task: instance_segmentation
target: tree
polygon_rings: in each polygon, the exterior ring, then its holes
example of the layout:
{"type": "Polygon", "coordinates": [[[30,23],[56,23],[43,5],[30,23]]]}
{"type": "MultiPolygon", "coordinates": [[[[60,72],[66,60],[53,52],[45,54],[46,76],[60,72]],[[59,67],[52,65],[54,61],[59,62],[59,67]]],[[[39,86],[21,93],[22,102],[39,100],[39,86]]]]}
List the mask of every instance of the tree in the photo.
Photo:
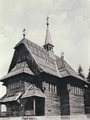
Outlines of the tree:
{"type": "Polygon", "coordinates": [[[90,66],[89,68],[89,73],[88,71],[87,81],[90,82],[90,66]]]}
{"type": "Polygon", "coordinates": [[[78,72],[78,73],[81,77],[85,78],[83,74],[83,70],[81,66],[82,65],[79,65],[78,72]]]}

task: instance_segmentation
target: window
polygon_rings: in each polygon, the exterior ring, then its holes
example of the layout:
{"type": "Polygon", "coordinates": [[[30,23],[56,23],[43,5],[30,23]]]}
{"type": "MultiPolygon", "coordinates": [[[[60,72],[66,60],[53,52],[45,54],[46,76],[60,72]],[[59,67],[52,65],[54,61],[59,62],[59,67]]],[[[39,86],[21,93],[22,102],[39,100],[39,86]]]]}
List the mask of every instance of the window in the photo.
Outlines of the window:
{"type": "Polygon", "coordinates": [[[49,82],[49,90],[51,93],[52,89],[52,86],[49,82]]]}
{"type": "Polygon", "coordinates": [[[17,83],[17,87],[19,87],[19,81],[15,82],[17,83]]]}
{"type": "Polygon", "coordinates": [[[55,93],[57,93],[57,86],[55,86],[55,93]]]}
{"type": "Polygon", "coordinates": [[[16,82],[14,82],[15,87],[16,89],[16,82]]]}
{"type": "Polygon", "coordinates": [[[21,86],[21,79],[19,82],[19,86],[21,86]]]}
{"type": "Polygon", "coordinates": [[[57,86],[53,85],[49,83],[49,91],[53,93],[57,93],[57,86]]]}
{"type": "Polygon", "coordinates": [[[10,89],[12,89],[12,82],[10,85],[10,89]]]}
{"type": "Polygon", "coordinates": [[[73,94],[74,92],[74,86],[73,88],[73,94]]]}
{"type": "Polygon", "coordinates": [[[78,94],[78,87],[76,87],[76,94],[78,94]]]}
{"type": "Polygon", "coordinates": [[[12,88],[14,89],[14,81],[12,84],[12,88]]]}
{"type": "Polygon", "coordinates": [[[78,93],[80,96],[80,88],[78,88],[78,93]]]}
{"type": "Polygon", "coordinates": [[[51,84],[49,82],[49,90],[51,93],[51,84]]]}
{"type": "Polygon", "coordinates": [[[17,88],[21,86],[21,79],[20,81],[16,81],[12,83],[11,82],[8,86],[9,89],[13,89],[17,88]]]}
{"type": "Polygon", "coordinates": [[[73,87],[73,93],[79,95],[83,94],[83,89],[78,87],[73,87]]]}
{"type": "Polygon", "coordinates": [[[54,92],[54,85],[52,85],[52,92],[54,92]]]}
{"type": "Polygon", "coordinates": [[[49,92],[50,90],[50,83],[49,85],[49,92]]]}

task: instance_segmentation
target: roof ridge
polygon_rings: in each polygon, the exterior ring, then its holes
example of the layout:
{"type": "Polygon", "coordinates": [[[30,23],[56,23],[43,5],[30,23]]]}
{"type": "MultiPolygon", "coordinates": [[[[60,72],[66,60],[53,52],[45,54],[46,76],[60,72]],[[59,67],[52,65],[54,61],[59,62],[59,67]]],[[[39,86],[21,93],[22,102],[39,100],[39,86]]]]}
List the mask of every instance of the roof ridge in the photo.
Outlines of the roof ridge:
{"type": "Polygon", "coordinates": [[[21,40],[15,45],[14,49],[15,48],[21,44],[22,43],[26,44],[24,43],[29,44],[29,42],[30,42],[36,45],[37,46],[38,46],[43,49],[43,50],[47,52],[43,47],[30,40],[25,38],[21,40]],[[26,40],[28,42],[23,41],[26,40]]]}
{"type": "Polygon", "coordinates": [[[28,39],[24,38],[22,39],[16,44],[14,48],[18,47],[18,46],[24,42],[26,40],[27,42],[27,40],[31,41],[28,39]]]}

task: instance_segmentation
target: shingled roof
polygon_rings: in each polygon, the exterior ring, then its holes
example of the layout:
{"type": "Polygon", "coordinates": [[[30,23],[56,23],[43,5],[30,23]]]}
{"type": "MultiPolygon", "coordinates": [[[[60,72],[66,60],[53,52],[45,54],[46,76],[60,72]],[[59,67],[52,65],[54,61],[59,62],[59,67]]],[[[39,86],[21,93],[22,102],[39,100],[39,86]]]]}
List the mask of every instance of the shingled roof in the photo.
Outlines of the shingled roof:
{"type": "Polygon", "coordinates": [[[25,38],[26,39],[22,39],[15,47],[15,48],[22,44],[24,44],[25,45],[28,50],[29,48],[29,50],[33,57],[36,62],[43,71],[44,72],[48,73],[55,76],[60,77],[60,76],[57,71],[57,68],[55,63],[56,61],[49,56],[49,52],[40,46],[36,44],[25,38]]]}
{"type": "Polygon", "coordinates": [[[42,92],[40,88],[38,88],[35,84],[31,84],[33,85],[30,85],[24,94],[21,98],[33,97],[33,96],[45,98],[46,97],[44,93],[42,92]]]}
{"type": "Polygon", "coordinates": [[[17,101],[20,96],[21,96],[21,92],[17,92],[16,94],[10,97],[6,96],[8,95],[6,94],[1,98],[0,99],[0,103],[10,102],[11,101],[17,101]]]}
{"type": "Polygon", "coordinates": [[[47,73],[51,74],[55,76],[61,77],[61,78],[63,77],[72,76],[78,79],[80,79],[84,81],[84,79],[76,73],[70,65],[63,59],[62,59],[59,57],[55,55],[56,59],[56,61],[53,59],[49,56],[49,52],[48,51],[44,49],[40,46],[34,43],[29,40],[25,39],[21,40],[15,47],[15,48],[21,44],[24,43],[22,44],[27,44],[28,46],[28,47],[33,55],[34,58],[39,65],[43,70],[44,71],[47,73]],[[58,72],[57,70],[58,67],[58,72]],[[58,73],[59,70],[59,75],[58,73]],[[56,62],[56,65],[55,63],[56,62]]]}
{"type": "MultiPolygon", "coordinates": [[[[53,54],[55,58],[55,59],[49,55],[49,51],[46,50],[40,46],[29,40],[25,38],[24,38],[15,46],[15,50],[19,45],[23,44],[29,52],[32,55],[33,59],[38,66],[37,67],[40,72],[44,72],[50,74],[54,76],[56,76],[60,78],[66,77],[68,76],[72,76],[85,82],[88,82],[86,81],[76,73],[68,63],[63,59],[62,59],[54,54],[53,52],[53,54]]],[[[2,80],[8,77],[18,74],[23,72],[28,73],[32,75],[36,74],[31,71],[33,70],[30,70],[30,67],[25,67],[24,66],[23,71],[21,67],[18,71],[18,68],[15,72],[15,64],[13,59],[11,65],[9,69],[9,73],[0,80],[2,80]],[[14,71],[14,75],[13,73],[14,71]]],[[[30,62],[26,63],[29,64],[30,64],[30,62]]]]}
{"type": "Polygon", "coordinates": [[[17,99],[20,98],[21,94],[21,92],[17,92],[16,94],[10,97],[6,97],[3,101],[3,103],[8,102],[15,101],[19,100],[17,99]]]}
{"type": "Polygon", "coordinates": [[[79,74],[78,76],[78,72],[77,74],[70,65],[63,59],[57,56],[56,57],[56,61],[58,68],[59,72],[62,78],[63,77],[72,76],[76,78],[84,81],[86,82],[88,81],[85,81],[79,74]]]}
{"type": "Polygon", "coordinates": [[[0,80],[6,79],[19,74],[22,73],[26,73],[34,76],[34,74],[30,69],[27,64],[25,60],[24,62],[18,63],[17,63],[13,69],[6,75],[2,78],[0,80]]]}

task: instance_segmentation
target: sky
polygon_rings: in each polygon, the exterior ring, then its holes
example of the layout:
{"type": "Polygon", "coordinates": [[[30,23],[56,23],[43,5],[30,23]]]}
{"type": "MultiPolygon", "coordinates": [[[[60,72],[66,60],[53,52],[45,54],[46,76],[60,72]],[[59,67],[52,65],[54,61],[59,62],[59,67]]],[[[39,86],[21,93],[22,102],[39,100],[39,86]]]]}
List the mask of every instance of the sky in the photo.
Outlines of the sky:
{"type": "MultiPolygon", "coordinates": [[[[12,58],[14,51],[14,47],[23,37],[23,30],[25,27],[26,31],[26,38],[36,43],[41,46],[43,46],[45,41],[46,29],[46,19],[48,15],[49,17],[49,26],[51,38],[52,42],[54,46],[54,53],[59,56],[61,56],[61,53],[64,52],[64,58],[72,67],[76,72],[78,70],[78,66],[81,65],[83,69],[83,73],[87,76],[89,67],[90,65],[90,53],[89,55],[90,49],[90,0],[0,0],[0,78],[7,74],[12,58]]],[[[3,87],[1,82],[0,85],[0,97],[4,95],[6,90],[4,86],[3,87]]]]}

